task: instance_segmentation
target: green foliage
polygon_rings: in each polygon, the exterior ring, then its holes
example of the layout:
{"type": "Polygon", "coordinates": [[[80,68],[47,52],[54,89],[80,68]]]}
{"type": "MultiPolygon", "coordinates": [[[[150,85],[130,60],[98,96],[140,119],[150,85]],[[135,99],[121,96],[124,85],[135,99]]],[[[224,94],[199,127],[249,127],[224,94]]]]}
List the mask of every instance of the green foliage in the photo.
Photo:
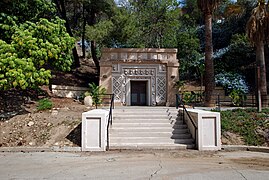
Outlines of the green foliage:
{"type": "Polygon", "coordinates": [[[190,104],[199,102],[203,96],[202,92],[185,92],[182,94],[183,100],[183,102],[186,104],[190,104]]]}
{"type": "Polygon", "coordinates": [[[17,18],[17,22],[19,23],[23,23],[26,21],[32,21],[34,22],[39,20],[39,18],[47,18],[52,15],[54,15],[56,11],[55,6],[51,0],[3,0],[1,1],[0,2],[0,12],[7,14],[11,16],[16,16],[17,18]]]}
{"type": "Polygon", "coordinates": [[[94,83],[90,83],[89,86],[89,91],[85,93],[85,96],[90,95],[92,97],[93,103],[96,107],[100,104],[102,103],[102,98],[103,98],[102,96],[106,94],[106,89],[103,87],[97,85],[93,82],[94,83]]]}
{"type": "Polygon", "coordinates": [[[1,19],[6,19],[11,23],[5,24],[0,24],[0,30],[8,32],[13,32],[9,43],[0,39],[0,89],[5,90],[13,88],[19,88],[23,89],[35,87],[45,84],[48,84],[51,77],[50,71],[45,69],[48,65],[54,67],[59,70],[66,71],[70,70],[70,67],[72,63],[71,50],[74,45],[74,39],[69,36],[66,32],[64,24],[64,21],[57,18],[51,21],[41,18],[38,22],[34,23],[28,21],[19,25],[16,24],[12,17],[4,15],[2,14],[1,19]]]}
{"type": "Polygon", "coordinates": [[[99,43],[101,43],[106,39],[113,29],[113,23],[109,20],[104,20],[98,23],[93,26],[86,25],[86,39],[94,40],[95,41],[99,43]]]}
{"type": "Polygon", "coordinates": [[[266,110],[261,113],[257,113],[256,110],[252,109],[247,109],[245,110],[239,109],[235,110],[221,111],[221,124],[222,132],[227,131],[228,131],[240,134],[239,135],[243,136],[244,140],[247,145],[262,145],[265,141],[265,137],[261,136],[263,135],[257,133],[257,129],[265,130],[269,128],[269,124],[267,120],[265,119],[267,118],[269,114],[268,110],[266,110]]]}
{"type": "Polygon", "coordinates": [[[54,106],[53,105],[52,101],[46,98],[39,100],[38,103],[37,107],[38,111],[40,111],[50,109],[54,106]]]}
{"type": "Polygon", "coordinates": [[[111,38],[107,42],[109,46],[114,47],[143,47],[143,43],[137,40],[141,38],[139,38],[138,35],[139,28],[137,26],[137,20],[134,13],[127,9],[129,8],[127,7],[124,8],[116,9],[115,14],[112,18],[113,25],[113,30],[111,33],[111,38]]]}
{"type": "Polygon", "coordinates": [[[193,75],[200,76],[201,72],[200,73],[200,68],[202,68],[204,63],[200,61],[201,55],[199,51],[200,51],[200,44],[195,30],[191,29],[187,30],[189,31],[179,32],[177,36],[178,45],[177,43],[177,48],[181,50],[178,51],[178,56],[180,60],[180,69],[181,77],[184,79],[191,74],[193,75]]]}
{"type": "Polygon", "coordinates": [[[236,72],[240,71],[247,75],[250,72],[246,71],[253,65],[251,64],[255,62],[255,53],[254,49],[248,40],[246,36],[246,35],[241,34],[237,34],[233,36],[231,40],[231,44],[229,45],[228,50],[221,58],[222,59],[217,59],[215,60],[216,66],[216,71],[217,73],[225,71],[236,72]]]}
{"type": "Polygon", "coordinates": [[[179,3],[175,0],[150,0],[142,2],[136,1],[131,1],[129,9],[132,13],[133,17],[132,19],[132,23],[128,23],[128,26],[126,30],[131,30],[130,34],[134,35],[129,39],[133,41],[129,44],[133,47],[147,47],[160,48],[165,47],[167,48],[176,47],[177,42],[177,38],[176,34],[179,29],[180,24],[178,20],[179,16],[179,3]]]}
{"type": "Polygon", "coordinates": [[[232,90],[232,91],[229,95],[229,96],[232,100],[233,105],[238,106],[242,106],[244,102],[247,98],[245,93],[244,93],[240,90],[232,90]]]}
{"type": "Polygon", "coordinates": [[[184,103],[188,104],[194,102],[195,102],[195,98],[196,98],[195,94],[193,94],[190,92],[185,92],[183,95],[183,99],[184,103]]]}

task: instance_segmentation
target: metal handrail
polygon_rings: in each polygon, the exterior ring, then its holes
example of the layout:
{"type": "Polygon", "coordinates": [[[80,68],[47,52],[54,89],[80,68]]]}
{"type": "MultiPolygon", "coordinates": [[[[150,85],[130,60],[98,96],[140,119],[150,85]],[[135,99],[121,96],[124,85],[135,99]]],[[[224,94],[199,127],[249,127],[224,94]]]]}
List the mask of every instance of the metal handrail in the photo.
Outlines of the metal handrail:
{"type": "Polygon", "coordinates": [[[106,149],[109,150],[109,127],[112,126],[113,116],[114,102],[114,94],[108,94],[106,95],[110,95],[111,98],[109,110],[109,116],[107,126],[107,145],[106,149]]]}
{"type": "Polygon", "coordinates": [[[188,117],[191,122],[191,123],[195,129],[194,141],[196,142],[197,134],[198,127],[196,126],[191,116],[187,110],[185,106],[183,101],[182,100],[182,99],[179,94],[176,94],[176,109],[178,109],[181,104],[183,108],[183,121],[185,121],[184,114],[185,111],[188,117]]]}

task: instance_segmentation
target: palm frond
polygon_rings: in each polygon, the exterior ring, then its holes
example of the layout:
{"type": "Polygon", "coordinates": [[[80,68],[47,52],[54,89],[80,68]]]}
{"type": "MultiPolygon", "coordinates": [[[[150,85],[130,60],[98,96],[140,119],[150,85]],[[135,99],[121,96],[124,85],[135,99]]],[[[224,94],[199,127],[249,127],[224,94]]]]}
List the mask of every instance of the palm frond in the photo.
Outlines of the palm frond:
{"type": "Polygon", "coordinates": [[[268,21],[269,19],[267,9],[265,4],[260,2],[258,6],[257,7],[253,9],[252,14],[250,18],[247,23],[246,29],[247,35],[250,40],[254,45],[258,42],[262,41],[266,41],[268,38],[269,31],[268,26],[269,22],[268,21]]]}
{"type": "Polygon", "coordinates": [[[212,14],[212,13],[218,6],[223,0],[197,0],[197,3],[200,10],[204,13],[208,13],[212,14]]]}

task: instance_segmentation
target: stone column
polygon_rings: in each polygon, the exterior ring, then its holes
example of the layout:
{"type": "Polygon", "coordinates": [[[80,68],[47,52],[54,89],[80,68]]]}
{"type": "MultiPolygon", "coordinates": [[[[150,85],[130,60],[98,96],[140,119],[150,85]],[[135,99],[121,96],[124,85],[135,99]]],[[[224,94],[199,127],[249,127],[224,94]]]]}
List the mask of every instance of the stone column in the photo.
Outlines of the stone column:
{"type": "Polygon", "coordinates": [[[176,97],[177,89],[175,88],[175,84],[179,79],[179,75],[178,70],[179,64],[177,63],[170,63],[170,61],[167,65],[167,101],[166,106],[175,106],[176,102],[176,97]]]}
{"type": "Polygon", "coordinates": [[[107,93],[111,94],[112,92],[112,63],[110,62],[101,62],[100,65],[100,74],[99,85],[100,85],[105,88],[106,88],[107,92],[107,93]]]}

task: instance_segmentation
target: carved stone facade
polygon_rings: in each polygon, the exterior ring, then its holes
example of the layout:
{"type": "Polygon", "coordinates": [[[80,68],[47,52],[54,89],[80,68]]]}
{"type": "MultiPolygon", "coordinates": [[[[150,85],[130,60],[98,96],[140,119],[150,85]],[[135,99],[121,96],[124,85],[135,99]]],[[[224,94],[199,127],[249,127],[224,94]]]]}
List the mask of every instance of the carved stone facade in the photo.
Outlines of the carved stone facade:
{"type": "Polygon", "coordinates": [[[107,89],[109,93],[115,93],[115,103],[121,105],[132,105],[132,100],[134,95],[131,91],[132,82],[137,81],[146,83],[145,94],[147,96],[140,99],[145,99],[145,104],[150,106],[161,105],[165,105],[170,106],[175,104],[175,88],[173,87],[176,81],[178,81],[178,61],[176,58],[177,49],[144,49],[124,48],[120,49],[112,48],[110,49],[102,49],[102,57],[100,63],[100,84],[107,89]]]}

